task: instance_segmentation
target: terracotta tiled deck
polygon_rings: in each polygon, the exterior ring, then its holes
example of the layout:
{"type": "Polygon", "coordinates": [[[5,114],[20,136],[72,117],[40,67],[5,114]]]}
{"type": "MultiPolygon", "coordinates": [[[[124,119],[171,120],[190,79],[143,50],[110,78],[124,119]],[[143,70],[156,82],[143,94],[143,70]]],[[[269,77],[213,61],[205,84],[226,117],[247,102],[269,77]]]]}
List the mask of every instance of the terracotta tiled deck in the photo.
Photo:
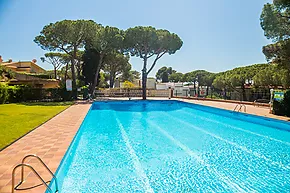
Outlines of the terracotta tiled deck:
{"type": "MultiPolygon", "coordinates": [[[[36,154],[41,157],[48,166],[55,172],[62,158],[76,133],[86,114],[91,104],[77,104],[79,105],[74,105],[36,129],[7,148],[0,152],[0,193],[11,193],[11,174],[13,167],[17,165],[26,154],[36,154]]],[[[173,99],[182,101],[216,107],[231,110],[233,110],[236,104],[230,103],[196,100],[180,99],[173,99]]],[[[289,120],[289,118],[277,116],[269,114],[269,108],[265,107],[255,107],[251,105],[247,105],[247,113],[270,117],[283,120],[289,120]]],[[[38,179],[31,173],[27,172],[27,180],[23,186],[24,187],[32,186],[40,183],[38,179]]],[[[45,180],[50,180],[51,176],[33,160],[29,162],[43,176],[45,180]]],[[[32,190],[20,191],[24,193],[39,193],[44,192],[45,186],[41,186],[32,190]]],[[[163,100],[167,100],[167,98],[149,98],[147,99],[163,100]]],[[[116,100],[128,100],[128,98],[119,98],[116,100]]],[[[19,181],[19,171],[16,180],[19,181]]]]}
{"type": "MultiPolygon", "coordinates": [[[[62,158],[76,133],[86,114],[91,104],[80,104],[78,105],[73,105],[64,111],[19,140],[0,152],[0,193],[11,193],[11,175],[13,167],[20,163],[23,157],[28,154],[35,154],[42,158],[43,160],[53,172],[55,172],[62,158]]],[[[48,172],[43,169],[39,163],[34,160],[28,161],[40,174],[47,181],[51,179],[51,177],[48,172]]],[[[32,186],[40,183],[37,177],[29,171],[27,171],[27,179],[22,187],[32,186]]],[[[30,192],[37,193],[44,192],[45,188],[44,186],[40,186],[40,187],[29,190],[14,192],[32,193],[30,192]]],[[[20,173],[20,167],[16,176],[16,181],[18,184],[20,173]]]]}
{"type": "MultiPolygon", "coordinates": [[[[246,105],[247,113],[260,116],[268,117],[286,121],[289,121],[290,119],[289,117],[277,116],[269,113],[270,109],[269,107],[263,107],[261,106],[259,107],[251,105],[246,105]]],[[[222,102],[210,101],[197,100],[187,99],[175,99],[178,100],[183,101],[191,103],[199,104],[209,106],[225,109],[229,110],[233,110],[237,104],[233,103],[222,102]]]]}

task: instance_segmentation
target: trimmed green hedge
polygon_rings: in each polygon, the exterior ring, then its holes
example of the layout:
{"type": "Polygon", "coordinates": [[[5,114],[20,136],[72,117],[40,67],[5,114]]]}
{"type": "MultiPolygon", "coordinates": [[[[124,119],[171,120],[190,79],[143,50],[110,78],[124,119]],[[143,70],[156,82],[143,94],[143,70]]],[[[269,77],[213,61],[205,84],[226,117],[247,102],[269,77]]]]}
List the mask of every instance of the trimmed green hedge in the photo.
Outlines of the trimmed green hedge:
{"type": "Polygon", "coordinates": [[[6,84],[2,83],[0,83],[0,104],[1,104],[5,103],[8,99],[9,97],[8,90],[8,86],[6,84]]]}
{"type": "Polygon", "coordinates": [[[273,113],[276,115],[286,116],[290,117],[290,90],[288,91],[284,94],[284,99],[281,101],[280,102],[276,101],[273,102],[273,113]]]}
{"type": "Polygon", "coordinates": [[[61,101],[69,101],[73,100],[72,93],[73,92],[69,92],[64,88],[43,89],[28,87],[30,86],[24,85],[8,86],[5,84],[0,84],[0,104],[7,103],[13,103],[29,101],[40,101],[44,100],[61,101]]]}
{"type": "Polygon", "coordinates": [[[42,74],[28,73],[24,73],[22,74],[26,74],[26,75],[35,77],[43,79],[52,79],[51,75],[47,74],[42,74]]]}

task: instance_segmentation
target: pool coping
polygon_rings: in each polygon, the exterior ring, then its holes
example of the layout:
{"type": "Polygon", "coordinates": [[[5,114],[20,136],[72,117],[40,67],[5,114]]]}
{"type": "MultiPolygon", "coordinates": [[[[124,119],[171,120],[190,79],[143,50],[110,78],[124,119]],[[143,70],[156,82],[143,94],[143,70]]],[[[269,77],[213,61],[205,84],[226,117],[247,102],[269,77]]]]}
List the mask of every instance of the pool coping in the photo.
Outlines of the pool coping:
{"type": "MultiPolygon", "coordinates": [[[[56,177],[59,172],[61,168],[64,161],[66,161],[67,158],[71,150],[72,146],[73,146],[78,135],[80,131],[82,126],[83,126],[85,120],[90,112],[91,108],[92,110],[93,104],[95,102],[91,103],[90,102],[90,107],[87,112],[85,116],[82,121],[82,122],[77,130],[77,131],[74,136],[71,142],[65,152],[65,153],[62,158],[55,172],[54,173],[54,174],[56,177]]],[[[54,184],[55,179],[53,177],[51,181],[49,184],[49,186],[50,188],[54,186],[55,182],[54,184]]],[[[49,191],[46,188],[45,193],[49,191]]]]}

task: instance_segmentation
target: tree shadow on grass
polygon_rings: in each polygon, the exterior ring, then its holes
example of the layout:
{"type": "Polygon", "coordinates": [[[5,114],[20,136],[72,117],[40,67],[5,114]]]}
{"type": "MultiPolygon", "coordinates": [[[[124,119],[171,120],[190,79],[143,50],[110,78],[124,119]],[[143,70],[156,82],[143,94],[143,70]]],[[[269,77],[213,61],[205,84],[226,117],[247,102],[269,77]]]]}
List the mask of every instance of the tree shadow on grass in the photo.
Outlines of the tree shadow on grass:
{"type": "Polygon", "coordinates": [[[68,102],[28,102],[16,103],[20,105],[31,106],[65,106],[72,105],[75,103],[70,101],[68,102]]]}

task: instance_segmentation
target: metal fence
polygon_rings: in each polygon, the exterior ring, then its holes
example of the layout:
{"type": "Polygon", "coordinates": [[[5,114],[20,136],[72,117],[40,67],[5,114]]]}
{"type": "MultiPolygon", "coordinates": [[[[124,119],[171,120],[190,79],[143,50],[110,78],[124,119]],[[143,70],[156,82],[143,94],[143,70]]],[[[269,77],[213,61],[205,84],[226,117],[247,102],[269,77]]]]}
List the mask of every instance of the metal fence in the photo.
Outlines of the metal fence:
{"type": "Polygon", "coordinates": [[[257,91],[249,89],[244,93],[235,91],[235,92],[230,91],[232,92],[221,90],[216,89],[208,90],[203,91],[205,92],[201,92],[197,89],[196,91],[189,90],[183,89],[185,90],[174,90],[173,92],[173,96],[178,97],[199,97],[203,98],[222,99],[229,100],[244,101],[248,101],[253,102],[253,101],[262,99],[266,101],[270,101],[271,96],[270,91],[264,90],[266,91],[257,91]]]}
{"type": "MultiPolygon", "coordinates": [[[[222,99],[230,100],[245,101],[250,101],[252,102],[259,99],[270,100],[270,94],[267,90],[263,91],[257,91],[249,89],[246,91],[244,95],[240,92],[229,92],[221,90],[216,89],[208,90],[204,90],[202,93],[200,90],[196,90],[196,92],[195,92],[191,90],[187,90],[183,89],[185,90],[173,90],[172,92],[173,96],[181,97],[201,97],[205,98],[222,99]]],[[[142,90],[140,89],[122,89],[118,90],[114,89],[109,89],[107,90],[98,90],[95,92],[95,96],[98,97],[142,97],[142,90]]],[[[168,97],[170,91],[168,90],[147,90],[147,97],[168,97]]]]}
{"type": "MultiPolygon", "coordinates": [[[[142,97],[142,90],[130,89],[123,89],[119,90],[98,90],[95,92],[95,96],[98,97],[142,97]]],[[[168,97],[169,95],[169,90],[147,90],[147,97],[168,97]]]]}

